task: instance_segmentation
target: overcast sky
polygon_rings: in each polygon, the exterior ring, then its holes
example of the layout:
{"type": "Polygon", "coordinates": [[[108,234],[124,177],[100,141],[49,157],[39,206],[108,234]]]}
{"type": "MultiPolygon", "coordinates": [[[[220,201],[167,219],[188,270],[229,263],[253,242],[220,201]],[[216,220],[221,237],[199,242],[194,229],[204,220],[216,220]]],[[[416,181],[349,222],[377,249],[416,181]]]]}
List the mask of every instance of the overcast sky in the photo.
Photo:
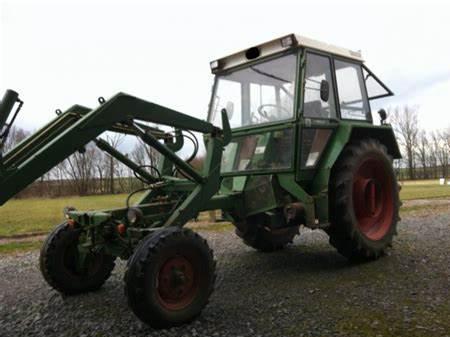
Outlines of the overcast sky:
{"type": "Polygon", "coordinates": [[[450,6],[444,1],[329,1],[196,1],[42,1],[0,0],[0,91],[11,88],[19,92],[26,104],[17,122],[19,126],[32,130],[52,119],[56,108],[65,109],[75,103],[95,107],[99,96],[110,97],[120,90],[201,118],[205,118],[213,77],[210,72],[209,61],[256,44],[293,32],[336,45],[356,50],[361,50],[366,63],[395,93],[396,97],[378,102],[385,107],[403,104],[419,105],[420,111],[420,123],[427,129],[442,128],[450,125],[449,96],[450,92],[450,6]]]}

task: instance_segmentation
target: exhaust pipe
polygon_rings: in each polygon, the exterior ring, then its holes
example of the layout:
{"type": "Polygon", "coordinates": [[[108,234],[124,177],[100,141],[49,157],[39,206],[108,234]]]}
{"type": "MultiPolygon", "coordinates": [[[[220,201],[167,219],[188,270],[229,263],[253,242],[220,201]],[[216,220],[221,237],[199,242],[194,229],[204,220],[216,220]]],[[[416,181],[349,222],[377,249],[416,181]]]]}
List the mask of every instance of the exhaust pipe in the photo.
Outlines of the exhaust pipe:
{"type": "Polygon", "coordinates": [[[1,101],[0,102],[0,130],[2,130],[5,125],[8,118],[15,104],[18,100],[18,93],[10,89],[7,89],[1,101]]]}

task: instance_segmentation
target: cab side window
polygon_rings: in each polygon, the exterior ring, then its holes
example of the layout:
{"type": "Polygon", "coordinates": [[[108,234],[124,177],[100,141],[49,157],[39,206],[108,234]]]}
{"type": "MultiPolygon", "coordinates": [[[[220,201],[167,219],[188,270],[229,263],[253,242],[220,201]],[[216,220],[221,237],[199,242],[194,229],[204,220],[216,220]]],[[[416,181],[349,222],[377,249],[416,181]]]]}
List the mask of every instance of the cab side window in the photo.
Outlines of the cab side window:
{"type": "Polygon", "coordinates": [[[306,62],[305,84],[304,93],[304,104],[303,111],[305,117],[316,118],[336,118],[336,111],[334,97],[333,84],[332,80],[330,59],[327,57],[312,53],[307,53],[306,62]],[[328,97],[324,97],[323,90],[328,89],[328,97]]]}
{"type": "Polygon", "coordinates": [[[345,119],[370,120],[370,111],[362,74],[361,66],[357,64],[335,60],[336,79],[340,106],[341,117],[345,119]]]}

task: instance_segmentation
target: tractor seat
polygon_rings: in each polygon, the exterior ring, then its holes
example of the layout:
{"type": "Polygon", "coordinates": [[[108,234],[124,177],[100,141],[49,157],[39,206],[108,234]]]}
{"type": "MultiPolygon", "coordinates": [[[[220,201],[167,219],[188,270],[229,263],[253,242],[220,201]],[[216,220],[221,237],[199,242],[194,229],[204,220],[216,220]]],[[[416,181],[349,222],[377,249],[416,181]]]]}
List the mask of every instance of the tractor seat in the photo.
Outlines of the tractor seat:
{"type": "Polygon", "coordinates": [[[314,101],[308,102],[304,104],[304,116],[306,117],[321,118],[328,118],[328,113],[323,109],[322,104],[320,100],[318,100],[314,101]]]}

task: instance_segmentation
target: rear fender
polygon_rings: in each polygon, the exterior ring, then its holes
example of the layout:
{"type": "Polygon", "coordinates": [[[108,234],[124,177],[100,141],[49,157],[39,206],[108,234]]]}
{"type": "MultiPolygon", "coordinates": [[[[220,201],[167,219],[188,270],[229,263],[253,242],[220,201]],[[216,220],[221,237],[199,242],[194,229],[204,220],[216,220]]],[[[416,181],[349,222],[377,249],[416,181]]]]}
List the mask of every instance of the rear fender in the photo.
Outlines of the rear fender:
{"type": "Polygon", "coordinates": [[[356,141],[360,139],[366,138],[370,138],[378,140],[381,144],[385,145],[390,156],[394,159],[401,159],[401,155],[400,150],[395,137],[392,127],[388,126],[389,127],[374,128],[370,128],[354,127],[351,133],[350,142],[356,141]]]}
{"type": "Polygon", "coordinates": [[[328,185],[331,173],[331,170],[345,147],[349,143],[358,141],[356,140],[371,138],[376,139],[381,143],[386,146],[388,153],[395,159],[401,158],[401,154],[391,125],[379,126],[368,125],[360,123],[355,125],[350,123],[342,122],[337,129],[329,143],[324,153],[309,190],[311,195],[328,194],[328,185]]]}

